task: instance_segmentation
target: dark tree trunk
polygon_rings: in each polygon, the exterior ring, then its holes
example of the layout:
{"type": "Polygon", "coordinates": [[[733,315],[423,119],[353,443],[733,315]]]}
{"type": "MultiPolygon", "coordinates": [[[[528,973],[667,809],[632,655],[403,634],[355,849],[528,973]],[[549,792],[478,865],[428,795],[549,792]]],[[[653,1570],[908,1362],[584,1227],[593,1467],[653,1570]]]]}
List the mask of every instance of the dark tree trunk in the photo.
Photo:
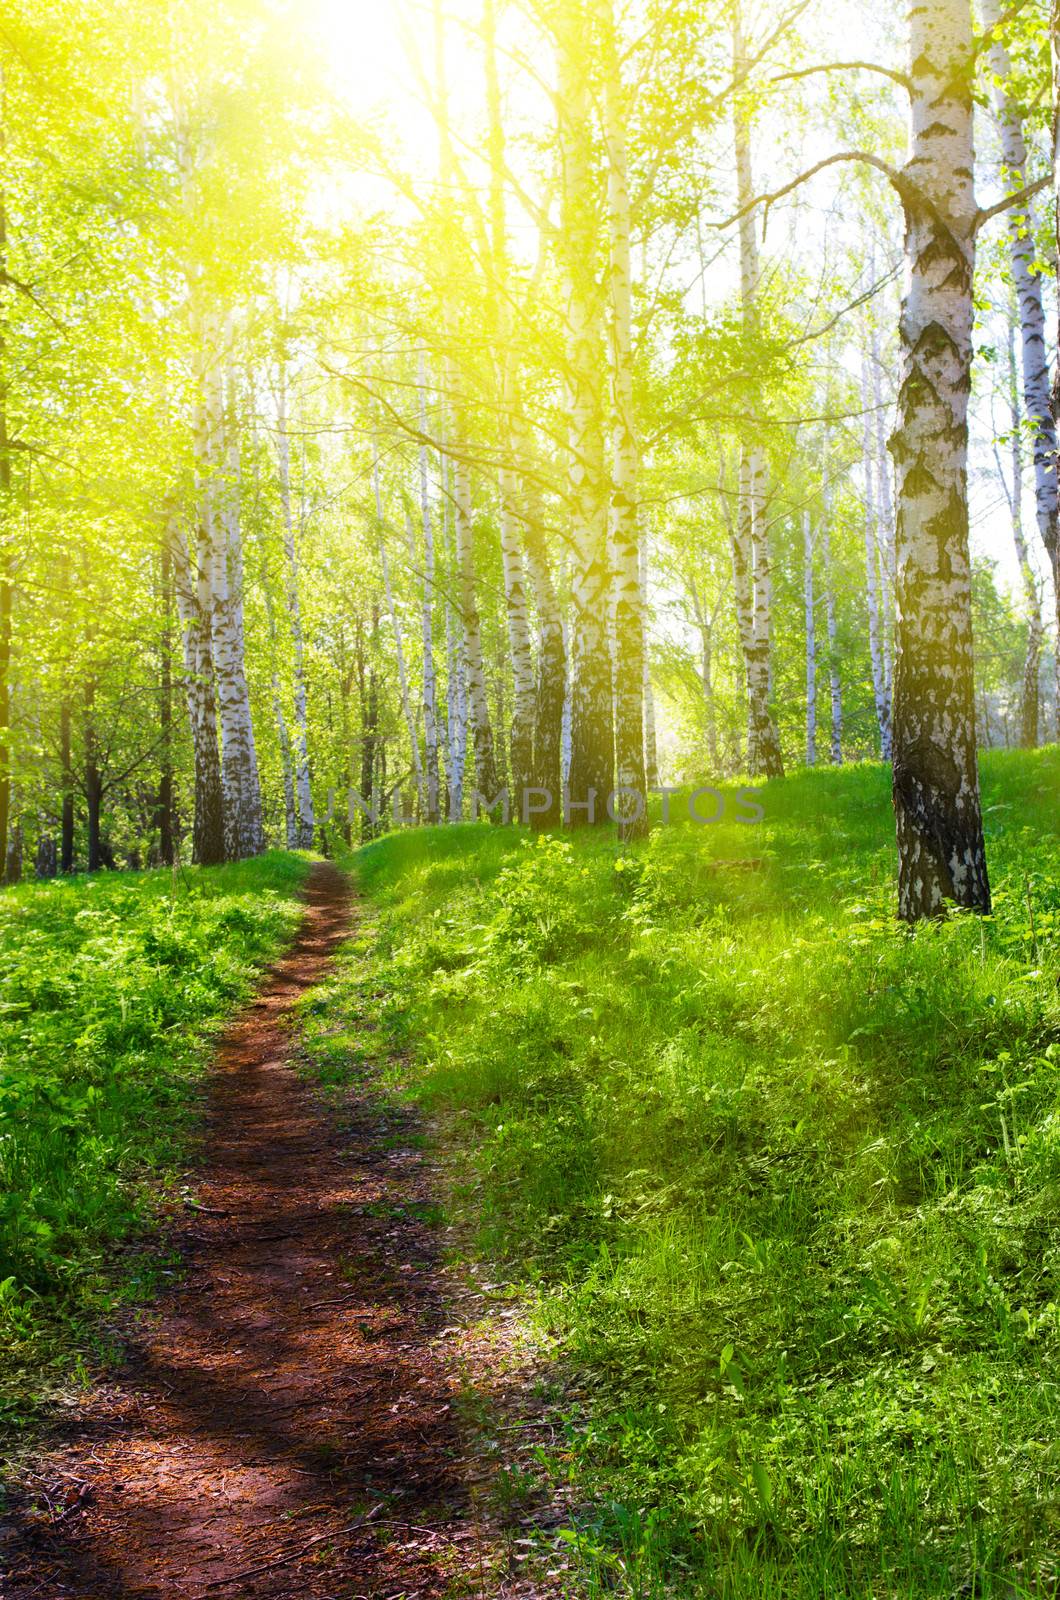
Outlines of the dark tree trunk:
{"type": "Polygon", "coordinates": [[[47,880],[55,877],[58,869],[58,856],[55,839],[51,834],[42,834],[38,840],[35,862],[35,873],[38,879],[47,880]]]}

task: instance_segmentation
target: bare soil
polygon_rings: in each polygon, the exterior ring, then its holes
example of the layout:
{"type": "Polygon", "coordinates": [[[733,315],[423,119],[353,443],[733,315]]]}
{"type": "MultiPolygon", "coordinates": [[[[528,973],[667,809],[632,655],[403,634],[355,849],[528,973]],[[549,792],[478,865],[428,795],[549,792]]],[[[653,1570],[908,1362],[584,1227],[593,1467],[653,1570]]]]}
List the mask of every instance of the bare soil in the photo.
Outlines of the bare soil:
{"type": "Polygon", "coordinates": [[[429,1170],[370,1096],[353,1095],[337,1117],[302,1082],[290,1061],[295,1041],[288,1015],[298,997],[321,980],[352,922],[351,894],[342,873],[323,863],[311,871],[300,935],[217,1050],[198,1203],[176,1222],[173,1242],[184,1267],[175,1288],[127,1333],[127,1360],[116,1382],[97,1388],[64,1438],[40,1462],[27,1487],[19,1532],[0,1590],[6,1599],[233,1600],[426,1600],[430,1596],[531,1594],[517,1579],[510,1588],[495,1546],[475,1516],[466,1485],[443,1341],[444,1309],[435,1230],[417,1216],[430,1198],[429,1170]]]}

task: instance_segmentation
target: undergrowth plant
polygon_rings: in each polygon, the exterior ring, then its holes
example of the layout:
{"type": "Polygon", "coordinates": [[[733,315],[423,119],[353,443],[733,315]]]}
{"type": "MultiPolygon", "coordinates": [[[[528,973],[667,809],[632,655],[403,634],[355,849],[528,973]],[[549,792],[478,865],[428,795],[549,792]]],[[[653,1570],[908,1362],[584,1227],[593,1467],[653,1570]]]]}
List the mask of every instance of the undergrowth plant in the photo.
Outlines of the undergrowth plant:
{"type": "Polygon", "coordinates": [[[450,1200],[483,1254],[519,1281],[586,1388],[582,1420],[548,1462],[582,1508],[565,1533],[583,1571],[575,1593],[740,1597],[1052,1595],[1060,1540],[1060,844],[1060,751],[987,755],[982,778],[996,901],[991,918],[957,915],[912,931],[895,923],[889,775],[880,765],[807,773],[764,789],[760,826],[662,826],[632,849],[598,832],[536,837],[484,826],[391,835],[356,856],[360,884],[379,909],[377,940],[361,954],[360,978],[410,1071],[415,1094],[441,1118],[463,1174],[450,1200]]]}
{"type": "Polygon", "coordinates": [[[51,1391],[106,1352],[105,1320],[115,1305],[148,1296],[164,1266],[141,1238],[190,1154],[206,1043],[293,930],[300,915],[298,892],[309,862],[302,857],[275,852],[235,866],[61,879],[5,890],[0,901],[0,1420],[7,1427],[24,1422],[51,1391]]]}

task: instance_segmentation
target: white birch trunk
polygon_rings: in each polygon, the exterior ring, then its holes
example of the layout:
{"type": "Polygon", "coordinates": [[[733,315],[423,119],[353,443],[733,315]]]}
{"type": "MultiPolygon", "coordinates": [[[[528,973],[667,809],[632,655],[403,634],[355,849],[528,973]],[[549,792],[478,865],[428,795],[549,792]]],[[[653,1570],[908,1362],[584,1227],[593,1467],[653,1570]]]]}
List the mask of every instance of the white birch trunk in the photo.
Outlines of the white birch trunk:
{"type": "MultiPolygon", "coordinates": [[[[538,631],[538,645],[534,695],[531,787],[544,790],[552,802],[527,818],[534,828],[542,829],[557,825],[561,821],[562,755],[562,736],[566,687],[564,619],[549,564],[541,494],[532,470],[524,474],[520,510],[527,574],[534,601],[538,631]]],[[[532,452],[523,415],[517,410],[512,419],[511,442],[516,458],[532,467],[532,452]]]]}
{"type": "MultiPolygon", "coordinates": [[[[424,732],[426,821],[430,824],[439,822],[439,738],[436,677],[433,638],[433,616],[435,573],[434,532],[430,501],[427,445],[422,441],[419,448],[419,484],[423,538],[423,594],[421,611],[422,631],[424,732]]],[[[421,435],[427,435],[425,358],[422,348],[419,355],[419,411],[421,435]]]]}
{"type": "Polygon", "coordinates": [[[803,510],[804,607],[805,629],[806,700],[806,762],[811,768],[817,764],[817,673],[814,571],[814,543],[811,517],[808,509],[803,510]]]}
{"type": "Polygon", "coordinates": [[[862,366],[862,404],[863,408],[862,463],[864,482],[864,536],[867,604],[871,669],[875,707],[882,759],[886,761],[891,759],[891,720],[881,631],[878,580],[879,557],[878,552],[877,510],[874,479],[875,458],[872,413],[872,397],[867,362],[863,355],[862,366]]]}
{"type": "MultiPolygon", "coordinates": [[[[1060,0],[1050,0],[1048,29],[1049,33],[1052,96],[1051,141],[1052,203],[1052,229],[1054,252],[1054,269],[1057,295],[1058,321],[1060,321],[1060,0]]],[[[1060,743],[1060,542],[1052,559],[1052,568],[1056,630],[1054,648],[1054,694],[1053,739],[1060,743]]],[[[1060,360],[1053,382],[1052,413],[1054,419],[1060,416],[1060,360]]],[[[1058,345],[1060,345],[1060,326],[1058,326],[1058,345]]]]}
{"type": "Polygon", "coordinates": [[[287,850],[298,849],[298,822],[295,796],[293,756],[289,731],[283,705],[280,676],[277,664],[278,637],[267,561],[263,554],[261,570],[261,588],[264,599],[268,634],[271,701],[281,759],[281,774],[284,798],[284,837],[287,850]]]}
{"type": "Polygon", "coordinates": [[[1012,490],[1005,486],[1009,500],[1015,549],[1023,586],[1027,626],[1027,635],[1021,703],[1020,743],[1023,748],[1034,748],[1038,742],[1039,704],[1039,669],[1044,630],[1039,594],[1023,529],[1022,506],[1023,462],[1020,401],[1013,324],[1010,319],[1008,330],[1009,399],[1011,435],[1012,490]]]}
{"type": "MultiPolygon", "coordinates": [[[[783,775],[783,762],[770,700],[772,672],[771,657],[771,576],[768,533],[764,512],[764,460],[760,448],[741,446],[738,507],[733,533],[734,589],[748,691],[748,767],[753,773],[771,777],[783,775]]],[[[756,302],[760,271],[755,212],[748,208],[739,220],[741,306],[744,332],[750,346],[758,330],[756,302]]],[[[754,194],[749,128],[745,109],[737,95],[733,102],[733,126],[738,205],[742,209],[749,206],[754,194]]],[[[737,5],[733,26],[733,78],[741,82],[747,69],[740,11],[737,5]]]]}
{"type": "Polygon", "coordinates": [[[822,496],[821,555],[825,588],[826,628],[828,644],[830,703],[830,759],[833,765],[842,764],[842,696],[837,635],[837,620],[831,549],[831,490],[828,458],[829,440],[825,431],[822,496]]]}
{"type": "Polygon", "coordinates": [[[482,650],[481,625],[476,594],[471,484],[469,468],[462,455],[464,434],[458,398],[452,407],[456,450],[452,464],[453,504],[459,599],[463,639],[463,668],[470,737],[475,763],[475,782],[478,792],[491,800],[497,789],[497,772],[482,650]]]}
{"type": "MultiPolygon", "coordinates": [[[[1031,431],[1034,472],[1036,519],[1041,539],[1049,558],[1053,581],[1057,634],[1055,736],[1060,740],[1060,497],[1056,416],[1060,391],[1050,380],[1041,274],[1035,263],[1036,218],[1032,201],[1013,208],[1008,215],[1010,257],[1019,315],[1024,412],[1031,431]]],[[[1020,110],[1010,93],[1011,65],[1008,52],[1000,38],[996,36],[989,51],[989,65],[995,81],[993,93],[1004,165],[1010,182],[1017,188],[1027,182],[1027,151],[1020,110]]],[[[985,28],[995,25],[1001,15],[997,0],[982,0],[982,21],[985,28]]],[[[1054,39],[1060,15],[1060,5],[1054,4],[1052,16],[1054,39]]],[[[1054,141],[1060,124],[1054,108],[1054,141]]],[[[1054,189],[1057,175],[1054,149],[1054,189]]]]}
{"type": "MultiPolygon", "coordinates": [[[[593,48],[588,7],[572,5],[557,13],[558,102],[563,175],[562,236],[567,345],[569,497],[573,512],[572,614],[569,651],[571,729],[568,786],[573,809],[595,802],[594,820],[603,820],[603,806],[613,786],[614,764],[611,667],[608,632],[610,590],[607,481],[604,454],[604,399],[602,384],[606,368],[598,255],[601,230],[594,191],[593,150],[589,72],[593,48]]],[[[581,825],[591,819],[588,810],[571,811],[571,820],[581,825]]]]}
{"type": "Polygon", "coordinates": [[[648,534],[646,529],[642,534],[640,545],[640,596],[642,621],[641,628],[643,644],[643,708],[644,716],[643,729],[645,779],[648,789],[656,787],[659,781],[655,706],[650,667],[650,654],[648,646],[648,630],[649,602],[648,596],[650,555],[648,534]]]}
{"type": "Polygon", "coordinates": [[[533,737],[535,694],[535,676],[523,557],[514,505],[515,477],[509,469],[500,470],[500,538],[509,650],[513,674],[514,698],[510,735],[511,775],[514,801],[519,805],[524,790],[531,786],[533,759],[533,737]]]}
{"type": "Polygon", "coordinates": [[[894,680],[894,788],[899,866],[899,916],[908,921],[940,914],[947,899],[984,912],[990,907],[977,766],[967,492],[967,410],[971,376],[975,239],[979,219],[974,187],[972,31],[969,0],[922,0],[910,9],[911,156],[898,178],[906,225],[907,279],[900,322],[901,362],[897,426],[890,443],[897,477],[896,578],[896,658],[894,680]]]}
{"type": "MultiPolygon", "coordinates": [[[[459,634],[454,622],[454,608],[447,597],[446,608],[447,663],[447,732],[449,759],[448,775],[449,797],[449,821],[460,822],[463,812],[464,776],[466,761],[468,719],[462,629],[459,634]]],[[[443,459],[443,526],[450,574],[456,574],[456,565],[453,537],[448,457],[443,459]]]]}
{"type": "MultiPolygon", "coordinates": [[[[1036,218],[1031,200],[1012,207],[1008,213],[1010,259],[1019,313],[1024,407],[1032,438],[1036,513],[1041,540],[1054,563],[1056,558],[1058,519],[1057,431],[1053,414],[1041,276],[1035,261],[1036,218]]],[[[990,45],[989,64],[994,80],[993,95],[1003,160],[1009,184],[1018,189],[1027,182],[1027,152],[1020,111],[1009,91],[1011,65],[1006,47],[998,33],[990,45]]],[[[999,0],[982,0],[983,27],[994,27],[1000,16],[999,0]]]]}
{"type": "Polygon", "coordinates": [[[893,639],[895,560],[894,555],[894,510],[889,457],[886,444],[887,433],[882,382],[883,363],[878,327],[872,322],[870,339],[873,407],[874,413],[874,451],[879,494],[877,523],[881,584],[881,640],[885,691],[888,707],[888,720],[893,696],[893,639]]]}
{"type": "Polygon", "coordinates": [[[213,669],[208,617],[200,605],[199,581],[174,503],[167,510],[166,530],[174,577],[174,587],[181,627],[184,667],[184,682],[194,762],[193,860],[202,865],[216,864],[224,860],[224,812],[213,669]]]}
{"type": "Polygon", "coordinates": [[[689,579],[689,589],[695,618],[700,638],[700,664],[699,673],[703,703],[704,729],[712,774],[718,771],[717,723],[713,679],[713,648],[715,615],[709,617],[694,576],[689,579]]]}
{"type": "Polygon", "coordinates": [[[513,710],[507,741],[511,768],[510,780],[514,814],[521,815],[523,793],[533,785],[535,699],[535,675],[522,548],[519,533],[522,517],[516,476],[511,466],[515,404],[510,311],[508,297],[508,253],[504,190],[504,132],[496,54],[496,0],[484,0],[483,21],[490,174],[489,194],[495,319],[494,347],[499,397],[499,444],[503,460],[498,475],[500,502],[500,538],[508,641],[513,681],[513,710]]]}
{"type": "Polygon", "coordinates": [[[637,800],[624,796],[618,808],[621,836],[627,838],[647,831],[644,684],[647,665],[644,643],[644,618],[638,528],[638,489],[639,453],[633,397],[632,287],[631,276],[631,222],[628,177],[626,91],[621,79],[613,0],[599,0],[604,76],[604,124],[607,165],[610,272],[612,437],[612,488],[610,526],[612,603],[614,626],[614,709],[617,788],[633,792],[637,800]]]}
{"type": "Polygon", "coordinates": [[[220,507],[224,549],[218,549],[218,588],[215,595],[216,619],[212,640],[218,686],[218,709],[221,716],[221,775],[231,800],[226,820],[229,853],[239,860],[264,851],[264,824],[255,737],[250,712],[250,687],[247,682],[247,648],[243,626],[243,541],[240,475],[239,424],[235,410],[235,382],[231,359],[231,337],[229,333],[226,366],[226,404],[223,411],[223,500],[220,507]]]}
{"type": "Polygon", "coordinates": [[[265,847],[260,789],[246,673],[243,623],[239,453],[229,352],[230,336],[215,308],[202,317],[197,341],[199,402],[196,435],[197,472],[202,505],[198,584],[198,600],[204,616],[208,616],[217,708],[221,733],[221,777],[223,794],[225,855],[234,860],[259,853],[265,847]],[[227,366],[229,383],[226,398],[224,373],[227,366]]]}
{"type": "Polygon", "coordinates": [[[376,514],[378,547],[386,601],[394,639],[398,673],[400,702],[410,743],[410,756],[419,812],[423,815],[425,802],[423,772],[416,721],[410,696],[402,630],[391,581],[385,522],[383,514],[378,451],[378,445],[373,441],[373,484],[376,514]]]}
{"type": "Polygon", "coordinates": [[[291,499],[289,442],[286,405],[286,371],[281,361],[277,394],[277,450],[282,512],[285,562],[285,597],[294,655],[294,780],[298,813],[297,848],[312,849],[315,825],[309,766],[304,646],[301,618],[297,546],[291,499]]]}
{"type": "Polygon", "coordinates": [[[561,785],[564,790],[569,789],[572,752],[572,704],[569,607],[569,581],[567,557],[565,550],[560,557],[560,583],[564,598],[561,609],[562,642],[566,669],[561,724],[561,785]]]}

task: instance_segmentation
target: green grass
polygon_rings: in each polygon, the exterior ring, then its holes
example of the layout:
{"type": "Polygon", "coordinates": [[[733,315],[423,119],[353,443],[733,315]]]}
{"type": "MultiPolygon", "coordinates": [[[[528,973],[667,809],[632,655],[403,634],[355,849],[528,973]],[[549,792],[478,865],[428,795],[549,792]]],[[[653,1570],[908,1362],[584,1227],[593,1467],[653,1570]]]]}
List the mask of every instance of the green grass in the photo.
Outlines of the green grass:
{"type": "Polygon", "coordinates": [[[299,916],[298,894],[308,859],[276,852],[256,860],[218,869],[80,877],[18,887],[0,894],[0,1420],[13,1427],[36,1415],[48,1394],[106,1354],[105,1320],[116,1305],[149,1296],[163,1264],[142,1246],[144,1229],[170,1194],[194,1138],[205,1042],[251,988],[256,975],[294,929],[299,916]]]}
{"type": "Polygon", "coordinates": [[[889,777],[881,766],[800,774],[766,788],[761,826],[665,827],[631,850],[600,834],[545,838],[478,826],[386,836],[354,858],[362,890],[378,908],[377,938],[355,946],[348,976],[460,1156],[453,1205],[484,1255],[522,1285],[586,1388],[579,1421],[547,1466],[572,1480],[579,1512],[567,1534],[584,1568],[572,1592],[726,1599],[1055,1594],[1060,1538],[1060,750],[985,757],[984,800],[996,911],[987,921],[963,914],[910,933],[895,923],[889,777]],[[712,870],[712,862],[754,856],[759,871],[712,870]]]}

